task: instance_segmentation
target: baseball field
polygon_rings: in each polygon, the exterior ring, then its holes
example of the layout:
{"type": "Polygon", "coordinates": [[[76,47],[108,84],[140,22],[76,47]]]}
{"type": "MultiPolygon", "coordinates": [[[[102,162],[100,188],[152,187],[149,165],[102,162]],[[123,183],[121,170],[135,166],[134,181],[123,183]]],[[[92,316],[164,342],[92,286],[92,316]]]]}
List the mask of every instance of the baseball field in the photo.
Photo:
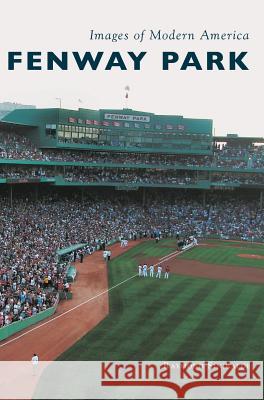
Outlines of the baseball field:
{"type": "Polygon", "coordinates": [[[163,239],[157,244],[153,241],[143,242],[110,262],[108,266],[110,313],[104,320],[66,352],[60,356],[59,360],[214,360],[264,360],[264,311],[263,307],[264,281],[264,245],[224,241],[208,241],[184,253],[175,252],[175,239],[163,239]],[[137,265],[144,262],[170,266],[170,275],[168,280],[162,275],[161,279],[148,277],[137,277],[137,265]]]}

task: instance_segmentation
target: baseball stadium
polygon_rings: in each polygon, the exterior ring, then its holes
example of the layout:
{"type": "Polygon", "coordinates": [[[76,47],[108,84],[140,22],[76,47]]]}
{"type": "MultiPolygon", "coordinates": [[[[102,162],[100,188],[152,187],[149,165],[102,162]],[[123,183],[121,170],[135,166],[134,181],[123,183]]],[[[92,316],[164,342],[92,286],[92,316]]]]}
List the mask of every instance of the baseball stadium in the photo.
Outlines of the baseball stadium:
{"type": "Polygon", "coordinates": [[[34,352],[43,360],[264,360],[264,319],[263,296],[264,272],[264,138],[229,134],[214,136],[213,120],[184,117],[180,115],[161,115],[129,109],[71,110],[60,108],[44,109],[17,109],[8,113],[0,121],[0,361],[30,360],[34,352]]]}

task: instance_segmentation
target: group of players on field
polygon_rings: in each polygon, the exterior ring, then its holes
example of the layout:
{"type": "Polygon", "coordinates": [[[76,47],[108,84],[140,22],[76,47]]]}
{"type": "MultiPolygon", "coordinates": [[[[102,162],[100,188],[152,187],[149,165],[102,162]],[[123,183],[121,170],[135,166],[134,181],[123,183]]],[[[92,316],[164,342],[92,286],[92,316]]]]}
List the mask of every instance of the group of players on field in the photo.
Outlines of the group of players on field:
{"type": "Polygon", "coordinates": [[[138,276],[141,277],[154,277],[155,274],[155,277],[160,279],[162,275],[162,272],[164,272],[164,279],[168,279],[170,270],[169,266],[166,266],[164,271],[162,266],[160,263],[157,267],[157,271],[155,271],[155,267],[152,263],[148,268],[147,264],[143,264],[142,266],[141,263],[138,267],[138,276]]]}

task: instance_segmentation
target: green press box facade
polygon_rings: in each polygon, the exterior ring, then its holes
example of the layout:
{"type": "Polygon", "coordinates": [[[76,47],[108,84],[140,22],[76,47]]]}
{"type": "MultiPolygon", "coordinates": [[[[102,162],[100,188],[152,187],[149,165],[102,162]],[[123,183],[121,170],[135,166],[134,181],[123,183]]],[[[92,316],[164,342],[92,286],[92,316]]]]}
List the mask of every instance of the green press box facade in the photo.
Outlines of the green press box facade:
{"type": "Polygon", "coordinates": [[[83,149],[126,151],[141,152],[156,152],[187,154],[212,154],[212,120],[187,118],[177,115],[161,115],[128,109],[115,110],[111,109],[91,110],[85,109],[71,110],[55,108],[53,109],[38,109],[16,110],[7,115],[2,121],[15,125],[16,131],[20,125],[24,134],[39,147],[51,147],[83,149]]]}

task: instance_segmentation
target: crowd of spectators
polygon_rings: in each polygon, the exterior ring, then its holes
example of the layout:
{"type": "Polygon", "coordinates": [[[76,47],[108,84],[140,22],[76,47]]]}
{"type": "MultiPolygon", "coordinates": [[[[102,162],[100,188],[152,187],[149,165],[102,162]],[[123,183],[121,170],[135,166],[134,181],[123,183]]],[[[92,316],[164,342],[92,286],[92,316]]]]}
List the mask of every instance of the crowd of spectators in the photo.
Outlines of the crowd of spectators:
{"type": "Polygon", "coordinates": [[[176,170],[144,169],[105,168],[100,169],[95,167],[90,168],[80,167],[61,167],[56,169],[55,167],[13,166],[0,166],[0,178],[13,179],[22,179],[53,178],[60,175],[66,182],[92,183],[96,182],[101,183],[116,183],[139,184],[179,184],[183,185],[194,184],[201,180],[210,180],[214,183],[256,184],[264,184],[263,174],[258,173],[244,173],[222,172],[212,173],[210,177],[208,172],[197,172],[190,170],[176,170]]]}
{"type": "Polygon", "coordinates": [[[55,172],[53,168],[47,167],[44,168],[40,167],[23,167],[13,166],[9,167],[0,167],[0,178],[6,178],[10,179],[10,178],[14,179],[29,178],[54,177],[55,176],[55,172]]]}
{"type": "Polygon", "coordinates": [[[215,197],[214,201],[210,206],[206,229],[206,234],[216,234],[220,237],[235,237],[248,240],[264,240],[264,209],[261,210],[256,202],[246,202],[237,198],[230,198],[224,201],[219,197],[215,197]]]}
{"type": "Polygon", "coordinates": [[[182,171],[164,170],[142,170],[110,169],[98,169],[72,168],[71,171],[66,172],[64,177],[66,181],[75,182],[73,181],[82,182],[100,182],[105,183],[114,182],[132,184],[186,184],[196,183],[197,179],[193,171],[186,172],[182,171]]]}
{"type": "Polygon", "coordinates": [[[80,162],[101,163],[106,163],[129,164],[137,165],[141,164],[154,165],[175,165],[196,166],[211,166],[211,157],[207,156],[187,156],[179,155],[157,154],[133,153],[121,153],[115,152],[111,153],[107,152],[69,151],[61,150],[63,151],[50,151],[50,150],[43,153],[48,161],[80,162]]]}
{"type": "Polygon", "coordinates": [[[251,145],[237,146],[225,144],[223,147],[217,146],[214,148],[214,152],[213,163],[218,167],[230,167],[235,169],[246,168],[264,168],[264,145],[255,146],[251,145]]]}
{"type": "Polygon", "coordinates": [[[264,168],[264,145],[256,146],[251,145],[242,147],[239,144],[237,147],[228,145],[221,146],[215,146],[213,156],[192,155],[147,154],[143,153],[107,152],[99,151],[99,152],[83,150],[38,149],[31,143],[29,139],[19,134],[0,132],[0,159],[34,160],[41,161],[76,162],[128,164],[130,163],[136,165],[140,164],[155,165],[160,165],[194,167],[228,167],[236,169],[243,168],[264,168]]]}
{"type": "Polygon", "coordinates": [[[0,168],[0,178],[13,179],[26,179],[53,178],[60,175],[66,182],[92,183],[96,182],[101,183],[151,184],[180,184],[182,185],[195,184],[200,180],[210,180],[214,183],[256,184],[264,184],[264,179],[262,174],[252,173],[240,173],[224,172],[212,173],[210,177],[208,173],[203,172],[198,174],[191,170],[186,171],[182,170],[139,169],[106,168],[100,169],[99,168],[71,167],[59,168],[59,170],[54,167],[5,166],[0,168]]]}
{"type": "Polygon", "coordinates": [[[19,134],[2,132],[0,130],[0,158],[5,159],[14,159],[18,160],[22,159],[29,160],[44,160],[42,153],[37,147],[33,145],[29,139],[19,134]]]}
{"type": "Polygon", "coordinates": [[[1,198],[0,203],[0,327],[28,317],[48,308],[55,303],[58,292],[65,282],[67,264],[59,261],[56,254],[57,250],[78,243],[88,243],[86,253],[92,253],[100,243],[107,243],[113,239],[121,237],[131,239],[138,237],[150,237],[167,235],[184,236],[188,235],[205,236],[212,234],[248,238],[252,237],[264,241],[264,210],[259,209],[257,202],[230,197],[228,200],[223,200],[218,196],[208,199],[206,204],[192,198],[179,196],[172,198],[161,196],[150,200],[143,206],[140,201],[124,196],[99,196],[92,198],[87,198],[81,203],[79,199],[54,197],[44,198],[34,202],[28,198],[13,199],[13,207],[8,206],[7,199],[1,198]]]}
{"type": "Polygon", "coordinates": [[[257,174],[251,173],[253,174],[245,173],[244,174],[238,173],[237,174],[231,173],[219,173],[217,174],[213,174],[211,178],[212,182],[230,183],[245,184],[260,184],[264,185],[264,178],[263,174],[257,174]]]}

